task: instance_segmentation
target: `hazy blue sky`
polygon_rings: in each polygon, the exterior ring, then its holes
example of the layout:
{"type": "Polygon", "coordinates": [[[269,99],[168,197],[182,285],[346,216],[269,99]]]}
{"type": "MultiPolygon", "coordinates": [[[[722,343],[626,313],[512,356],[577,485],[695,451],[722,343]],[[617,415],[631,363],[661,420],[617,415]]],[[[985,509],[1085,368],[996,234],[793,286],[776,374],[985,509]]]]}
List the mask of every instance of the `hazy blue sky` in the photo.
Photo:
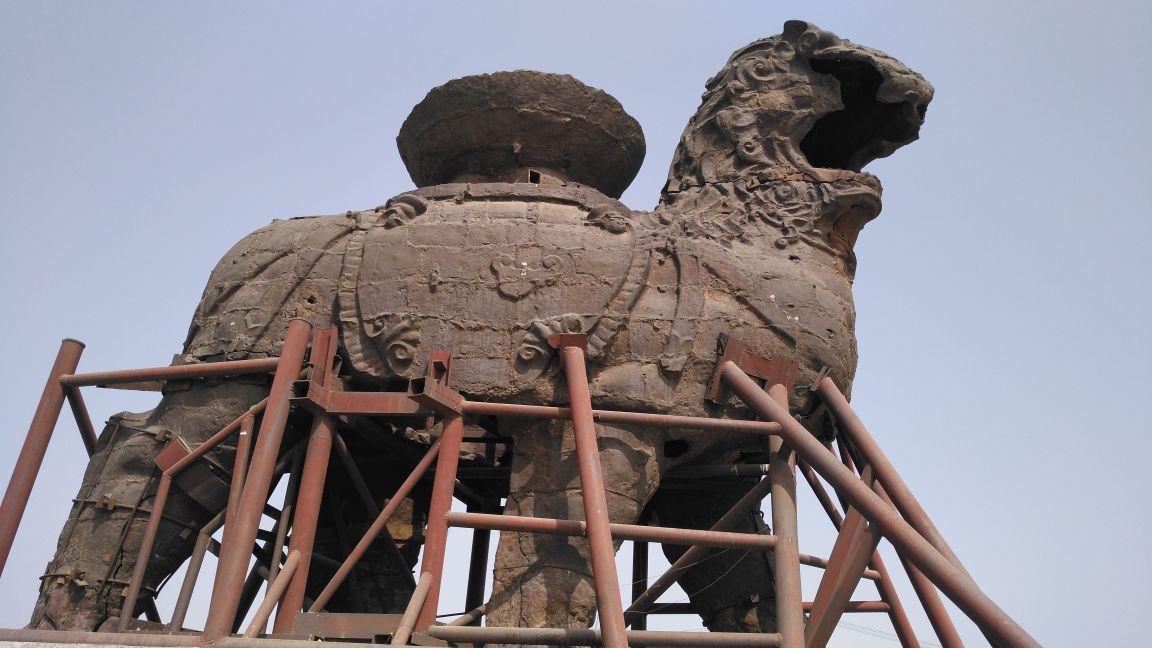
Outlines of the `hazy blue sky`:
{"type": "MultiPolygon", "coordinates": [[[[1146,646],[1146,615],[1152,600],[1147,462],[1152,450],[1147,414],[1152,358],[1147,342],[1151,304],[1149,180],[1152,5],[1145,0],[1092,2],[711,3],[710,10],[684,2],[292,3],[0,2],[0,291],[6,305],[0,327],[10,365],[0,378],[0,417],[7,440],[0,452],[0,481],[10,470],[61,337],[87,341],[82,370],[164,365],[177,353],[211,267],[235,240],[274,219],[371,207],[412,186],[393,144],[407,111],[433,86],[465,74],[521,68],[569,73],[616,96],[645,129],[648,162],[624,199],[633,208],[653,207],[678,138],[708,79],[740,45],[776,33],[788,18],[805,18],[844,37],[887,51],[925,75],[937,88],[920,141],[869,167],[885,185],[885,212],[860,236],[856,288],[860,358],[853,403],[983,589],[1046,646],[1146,646]]],[[[65,413],[0,587],[0,628],[25,624],[84,465],[83,450],[65,413]]],[[[825,555],[832,543],[822,512],[810,505],[802,511],[801,551],[825,555]]],[[[96,420],[122,409],[148,409],[153,396],[87,391],[96,420]]],[[[843,629],[833,645],[896,645],[843,629]]],[[[890,630],[884,617],[856,615],[849,622],[890,630]]],[[[983,644],[974,626],[960,624],[973,645],[983,644]]],[[[933,636],[918,610],[914,620],[924,639],[933,636]]]]}

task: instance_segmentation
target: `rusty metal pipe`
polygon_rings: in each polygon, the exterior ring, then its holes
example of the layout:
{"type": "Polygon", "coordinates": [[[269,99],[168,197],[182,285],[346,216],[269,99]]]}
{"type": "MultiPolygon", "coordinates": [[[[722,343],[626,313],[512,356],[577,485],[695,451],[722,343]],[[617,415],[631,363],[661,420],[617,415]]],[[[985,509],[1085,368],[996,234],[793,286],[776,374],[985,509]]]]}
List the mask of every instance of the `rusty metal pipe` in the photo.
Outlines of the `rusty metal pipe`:
{"type": "Polygon", "coordinates": [[[238,429],[246,418],[258,415],[264,411],[270,399],[266,398],[258,402],[211,437],[191,451],[188,455],[175,463],[166,471],[170,476],[175,477],[192,463],[202,457],[238,429]]]}
{"type": "MultiPolygon", "coordinates": [[[[870,563],[877,575],[876,586],[882,600],[887,606],[886,611],[903,648],[920,648],[920,644],[882,558],[878,552],[873,552],[870,563]]],[[[805,463],[801,462],[799,465],[806,479],[822,505],[834,527],[839,529],[843,522],[843,517],[825,488],[818,480],[814,471],[805,463]]],[[[865,570],[865,579],[869,571],[865,570]]],[[[850,602],[848,611],[852,611],[850,602]]]]}
{"type": "Polygon", "coordinates": [[[424,605],[432,585],[433,575],[425,570],[421,576],[406,608],[390,643],[392,645],[406,645],[414,629],[418,617],[424,605]]]}
{"type": "MultiPolygon", "coordinates": [[[[239,509],[239,504],[247,469],[255,423],[253,416],[247,414],[241,418],[240,429],[238,436],[228,497],[224,516],[225,522],[234,519],[239,509]]],[[[223,537],[224,543],[228,543],[234,525],[227,525],[223,537]]],[[[179,462],[172,467],[183,469],[179,462]]]]}
{"type": "Polygon", "coordinates": [[[781,434],[793,449],[854,506],[858,508],[900,552],[922,571],[981,629],[992,644],[1011,648],[1028,646],[1039,648],[1039,643],[981,591],[973,580],[938,551],[890,506],[846,468],[782,407],[764,393],[759,386],[730,361],[723,364],[721,370],[725,383],[759,414],[782,425],[781,434]]]}
{"type": "Polygon", "coordinates": [[[59,384],[66,387],[103,386],[155,381],[180,380],[213,377],[220,377],[273,372],[277,368],[278,358],[264,358],[162,367],[84,373],[80,374],[68,373],[59,377],[59,384]]]}
{"type": "Polygon", "coordinates": [[[273,629],[273,634],[289,634],[294,627],[296,618],[303,605],[312,556],[332,445],[332,440],[335,432],[332,420],[328,415],[317,415],[314,419],[304,462],[293,522],[294,529],[288,551],[298,553],[301,557],[299,568],[289,584],[278,609],[273,629]]]}
{"type": "MultiPolygon", "coordinates": [[[[780,426],[772,422],[669,415],[650,413],[592,409],[592,417],[595,422],[625,424],[664,428],[678,428],[764,434],[778,434],[780,426]]],[[[476,415],[506,416],[562,420],[572,420],[572,408],[471,401],[464,400],[462,407],[462,413],[476,415]]]]}
{"type": "Polygon", "coordinates": [[[333,439],[333,444],[339,458],[365,508],[372,517],[378,516],[380,511],[364,478],[351,455],[341,435],[337,434],[333,439]]]}
{"type": "MultiPolygon", "coordinates": [[[[805,628],[805,641],[808,646],[825,646],[844,613],[847,612],[851,597],[870,559],[875,553],[881,537],[873,527],[867,527],[860,530],[845,551],[841,564],[841,569],[836,573],[829,589],[818,607],[814,607],[810,618],[805,628]]],[[[821,587],[825,586],[822,580],[821,587]]],[[[817,597],[821,596],[818,590],[817,597]]]]}
{"type": "MultiPolygon", "coordinates": [[[[153,633],[96,633],[80,631],[38,630],[23,630],[0,630],[0,642],[29,642],[45,645],[60,645],[64,644],[144,647],[157,648],[203,648],[204,644],[202,637],[194,635],[168,635],[153,633]]],[[[255,639],[239,637],[226,637],[213,644],[213,648],[317,648],[317,642],[313,641],[270,637],[255,639]]],[[[364,643],[324,641],[324,648],[364,648],[364,643]]]]}
{"type": "Polygon", "coordinates": [[[262,420],[258,437],[253,449],[251,464],[246,478],[231,545],[222,548],[212,595],[212,602],[203,633],[206,640],[212,641],[223,637],[231,631],[239,603],[251,546],[255,540],[263,507],[273,475],[291,405],[292,385],[300,373],[311,328],[307,321],[296,319],[290,323],[268,399],[267,410],[262,420]]]}
{"type": "Polygon", "coordinates": [[[221,512],[211,520],[200,530],[191,556],[189,560],[182,586],[173,610],[172,616],[167,626],[169,632],[177,632],[181,631],[190,605],[191,599],[204,559],[212,540],[212,536],[223,523],[224,519],[224,512],[221,512]]]}
{"type": "Polygon", "coordinates": [[[574,441],[577,458],[592,569],[595,586],[598,615],[605,648],[627,648],[623,610],[615,559],[615,553],[603,479],[583,348],[579,346],[565,346],[560,350],[568,390],[574,441]]]}
{"type": "MultiPolygon", "coordinates": [[[[890,607],[885,601],[848,601],[844,608],[844,612],[851,613],[885,613],[890,612],[890,607]]],[[[803,602],[805,612],[810,612],[815,602],[803,602]]],[[[916,648],[919,648],[918,643],[916,648]]]]}
{"type": "Polygon", "coordinates": [[[172,481],[170,476],[162,474],[157,491],[154,498],[149,520],[140,548],[120,614],[117,627],[119,632],[125,632],[128,628],[129,622],[135,615],[135,608],[159,527],[163,514],[172,481]]]}
{"type": "Polygon", "coordinates": [[[301,554],[297,551],[291,551],[288,556],[282,568],[273,579],[264,599],[257,609],[251,622],[243,634],[246,638],[254,638],[263,633],[273,609],[280,600],[297,570],[301,560],[301,554]]]}
{"type": "Polygon", "coordinates": [[[926,540],[966,575],[967,571],[901,477],[830,377],[824,377],[818,385],[819,393],[838,423],[838,427],[849,439],[853,446],[873,469],[879,482],[883,485],[897,509],[902,515],[926,540]]]}
{"type": "MultiPolygon", "coordinates": [[[[841,614],[836,609],[836,603],[846,603],[855,589],[859,578],[849,583],[850,573],[849,568],[854,566],[850,559],[857,556],[857,547],[866,540],[871,540],[875,533],[868,534],[868,522],[856,508],[848,510],[841,524],[829,559],[829,565],[818,585],[811,612],[811,617],[805,627],[805,643],[810,646],[826,644],[841,614]]],[[[866,466],[861,479],[866,483],[873,483],[872,469],[866,466]]],[[[866,563],[859,566],[860,573],[864,571],[866,563]]],[[[867,554],[872,555],[876,547],[872,547],[867,554]]]]}
{"type": "MultiPolygon", "coordinates": [[[[606,645],[598,629],[477,627],[443,625],[428,628],[426,634],[431,637],[452,643],[544,645],[559,646],[597,646],[606,645]]],[[[658,646],[674,648],[775,648],[781,645],[781,635],[775,633],[690,632],[659,631],[625,631],[624,639],[631,648],[658,646]]]]}
{"type": "Polygon", "coordinates": [[[90,459],[95,453],[98,442],[98,438],[82,395],[78,387],[66,387],[64,391],[78,428],[87,453],[90,459]]]}
{"type": "MultiPolygon", "coordinates": [[[[963,648],[964,645],[936,588],[923,574],[902,555],[897,556],[907,575],[926,615],[943,648],[963,648]]],[[[836,441],[842,462],[851,472],[857,469],[845,435],[840,435],[836,441]]],[[[872,488],[888,506],[895,508],[880,483],[873,483],[872,488]]],[[[825,445],[831,452],[831,444],[825,445]]]]}
{"type": "Polygon", "coordinates": [[[824,510],[835,527],[839,529],[843,523],[843,517],[827,491],[819,481],[815,473],[806,462],[800,461],[798,464],[798,468],[805,478],[811,489],[824,510]]]}
{"type": "Polygon", "coordinates": [[[84,343],[67,337],[62,341],[31,422],[23,445],[14,465],[12,475],[0,506],[0,576],[2,574],[19,525],[62,408],[65,394],[59,380],[61,376],[75,371],[84,348],[84,343]]]}
{"type": "MultiPolygon", "coordinates": [[[[786,648],[803,648],[805,620],[802,604],[802,594],[798,542],[795,466],[795,454],[789,445],[779,436],[771,436],[768,443],[770,454],[770,469],[768,477],[771,483],[771,507],[772,529],[776,537],[774,568],[777,628],[782,637],[782,645],[786,648]]],[[[787,411],[788,405],[788,387],[778,383],[767,386],[767,396],[787,411]]]]}
{"type": "Polygon", "coordinates": [[[633,602],[625,612],[625,625],[630,625],[637,630],[647,630],[647,616],[642,613],[636,615],[634,619],[630,620],[627,613],[635,605],[635,601],[642,597],[648,589],[649,579],[649,543],[638,541],[633,543],[632,570],[632,576],[631,580],[632,590],[631,594],[633,602]]]}
{"type": "Polygon", "coordinates": [[[471,626],[481,619],[486,613],[486,604],[474,608],[446,624],[446,626],[471,626]]]}
{"type": "Polygon", "coordinates": [[[321,611],[369,548],[379,534],[384,530],[387,523],[403,501],[418,483],[439,453],[441,440],[437,440],[429,449],[425,455],[402,484],[358,543],[341,565],[320,594],[307,611],[313,613],[321,611]]]}
{"type": "Polygon", "coordinates": [[[269,573],[267,579],[269,590],[281,567],[280,560],[286,541],[290,524],[294,527],[294,511],[298,495],[305,452],[300,452],[294,457],[288,483],[286,487],[284,502],[274,528],[274,539],[269,556],[273,557],[268,566],[269,573]]]}
{"type": "Polygon", "coordinates": [[[417,619],[417,627],[429,627],[435,622],[439,598],[446,547],[448,528],[445,518],[451,507],[463,432],[463,417],[458,414],[449,414],[443,421],[439,452],[430,502],[422,569],[431,575],[429,591],[417,619]]]}
{"type": "Polygon", "coordinates": [[[759,478],[768,474],[770,470],[769,464],[729,464],[725,465],[706,465],[677,467],[661,477],[661,486],[672,481],[687,480],[691,483],[697,480],[713,478],[759,478]]]}
{"type": "MultiPolygon", "coordinates": [[[[471,610],[480,607],[485,601],[486,580],[488,571],[488,562],[491,534],[489,530],[478,529],[473,531],[471,544],[468,576],[465,591],[465,609],[471,610]]],[[[476,507],[469,506],[469,512],[476,512],[499,511],[499,499],[487,493],[476,507]]]]}
{"type": "MultiPolygon", "coordinates": [[[[744,533],[709,531],[692,529],[670,528],[614,523],[609,523],[609,531],[613,539],[684,545],[697,545],[709,547],[721,547],[772,548],[776,542],[775,536],[744,533]]],[[[479,529],[587,537],[591,525],[583,521],[506,515],[483,514],[452,511],[443,516],[449,526],[479,529]]]]}
{"type": "MultiPolygon", "coordinates": [[[[964,644],[935,586],[922,572],[903,555],[899,553],[898,557],[933,629],[943,648],[963,648],[964,644]]],[[[892,506],[891,499],[882,485],[876,484],[873,488],[883,501],[892,506]]]]}

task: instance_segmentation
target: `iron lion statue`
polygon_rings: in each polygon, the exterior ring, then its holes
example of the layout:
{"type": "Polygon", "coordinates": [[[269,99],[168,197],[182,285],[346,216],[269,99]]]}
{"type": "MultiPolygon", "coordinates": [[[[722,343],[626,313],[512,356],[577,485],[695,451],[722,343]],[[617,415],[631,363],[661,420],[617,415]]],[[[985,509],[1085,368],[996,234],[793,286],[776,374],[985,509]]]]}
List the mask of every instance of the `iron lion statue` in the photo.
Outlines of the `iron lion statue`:
{"type": "MultiPolygon", "coordinates": [[[[852,293],[857,235],[881,210],[881,184],[862,167],[917,139],[933,89],[921,76],[890,57],[802,21],[788,21],[781,34],[743,46],[705,85],[702,102],[683,132],[655,210],[633,210],[618,201],[644,160],[645,144],[640,126],[614,98],[565,75],[520,70],[467,77],[436,87],[414,109],[398,135],[398,147],[416,187],[368,210],[276,221],[239,241],[213,269],[178,361],[185,364],[278,356],[291,318],[338,330],[342,378],[360,390],[391,390],[425,374],[431,350],[452,351],[452,387],[469,399],[564,405],[564,381],[549,335],[585,333],[590,387],[595,407],[711,417],[752,418],[751,411],[708,393],[724,340],[739,340],[759,357],[791,357],[798,363],[789,408],[819,434],[834,435],[832,420],[808,399],[809,388],[823,372],[850,388],[857,361],[852,293]]],[[[110,618],[145,610],[122,610],[122,592],[140,550],[147,510],[158,484],[153,458],[173,437],[194,448],[267,395],[266,377],[169,384],[155,410],[113,416],[103,433],[45,577],[31,623],[36,628],[96,630],[110,618]]],[[[611,521],[654,520],[666,526],[706,529],[749,488],[748,480],[668,490],[669,475],[693,466],[763,461],[767,447],[746,435],[596,423],[611,521]]],[[[588,627],[597,606],[586,547],[580,538],[502,533],[486,620],[493,626],[588,627]]],[[[487,495],[508,514],[573,519],[583,514],[568,422],[487,418],[466,421],[477,436],[504,441],[502,454],[465,447],[465,464],[508,469],[509,478],[487,495]]],[[[771,632],[776,626],[768,552],[719,552],[681,575],[680,583],[707,627],[714,631],[771,632]]],[[[411,570],[420,554],[428,492],[419,487],[337,596],[326,609],[400,612],[412,591],[411,570]]],[[[190,554],[193,536],[225,506],[235,447],[226,443],[207,455],[198,485],[172,491],[145,579],[145,594],[153,594],[190,554]]],[[[380,421],[340,432],[377,502],[389,497],[440,428],[434,421],[406,426],[380,421]]],[[[339,559],[371,520],[354,494],[357,485],[331,471],[315,552],[339,559]]],[[[285,438],[306,437],[308,414],[297,412],[285,438]]],[[[737,531],[763,531],[765,521],[750,513],[737,531]]]]}

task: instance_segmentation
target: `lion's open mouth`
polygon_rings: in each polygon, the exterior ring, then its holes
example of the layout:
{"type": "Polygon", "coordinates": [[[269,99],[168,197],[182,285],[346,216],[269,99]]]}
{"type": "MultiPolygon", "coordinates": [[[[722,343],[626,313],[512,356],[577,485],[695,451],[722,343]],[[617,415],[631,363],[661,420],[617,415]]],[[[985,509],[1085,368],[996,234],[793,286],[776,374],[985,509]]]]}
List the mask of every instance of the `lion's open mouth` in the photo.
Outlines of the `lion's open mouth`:
{"type": "Polygon", "coordinates": [[[810,64],[815,71],[833,76],[839,81],[843,109],[824,116],[816,122],[800,144],[800,149],[812,166],[859,171],[872,160],[889,155],[899,147],[917,139],[927,105],[927,99],[913,94],[903,101],[896,103],[884,102],[878,99],[884,78],[870,62],[838,55],[813,57],[810,64]]]}

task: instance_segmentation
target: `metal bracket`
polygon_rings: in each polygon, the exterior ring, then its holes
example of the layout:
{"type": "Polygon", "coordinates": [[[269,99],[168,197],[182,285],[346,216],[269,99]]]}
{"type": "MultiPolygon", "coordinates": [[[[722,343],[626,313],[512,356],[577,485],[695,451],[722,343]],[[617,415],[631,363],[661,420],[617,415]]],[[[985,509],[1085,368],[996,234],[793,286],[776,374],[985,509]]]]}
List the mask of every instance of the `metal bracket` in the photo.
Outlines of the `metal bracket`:
{"type": "MultiPolygon", "coordinates": [[[[563,333],[550,335],[547,339],[548,344],[555,349],[561,351],[566,347],[579,347],[587,358],[588,335],[584,333],[563,333]]],[[[563,367],[563,354],[560,354],[560,366],[563,367]]]]}
{"type": "Polygon", "coordinates": [[[559,351],[565,347],[574,346],[580,347],[583,351],[587,351],[588,334],[583,333],[564,333],[560,334],[555,334],[548,336],[547,340],[549,345],[559,351]]]}
{"type": "Polygon", "coordinates": [[[449,387],[452,354],[446,351],[433,351],[430,356],[427,372],[425,377],[410,381],[409,391],[411,400],[442,414],[462,414],[463,408],[464,396],[449,387]]]}
{"type": "Polygon", "coordinates": [[[728,401],[729,393],[723,382],[720,369],[726,362],[731,361],[747,374],[764,380],[766,385],[783,384],[790,394],[793,387],[799,364],[795,358],[781,357],[764,357],[754,354],[745,343],[722,332],[718,337],[718,347],[720,352],[709,391],[706,400],[720,405],[728,401]]]}

